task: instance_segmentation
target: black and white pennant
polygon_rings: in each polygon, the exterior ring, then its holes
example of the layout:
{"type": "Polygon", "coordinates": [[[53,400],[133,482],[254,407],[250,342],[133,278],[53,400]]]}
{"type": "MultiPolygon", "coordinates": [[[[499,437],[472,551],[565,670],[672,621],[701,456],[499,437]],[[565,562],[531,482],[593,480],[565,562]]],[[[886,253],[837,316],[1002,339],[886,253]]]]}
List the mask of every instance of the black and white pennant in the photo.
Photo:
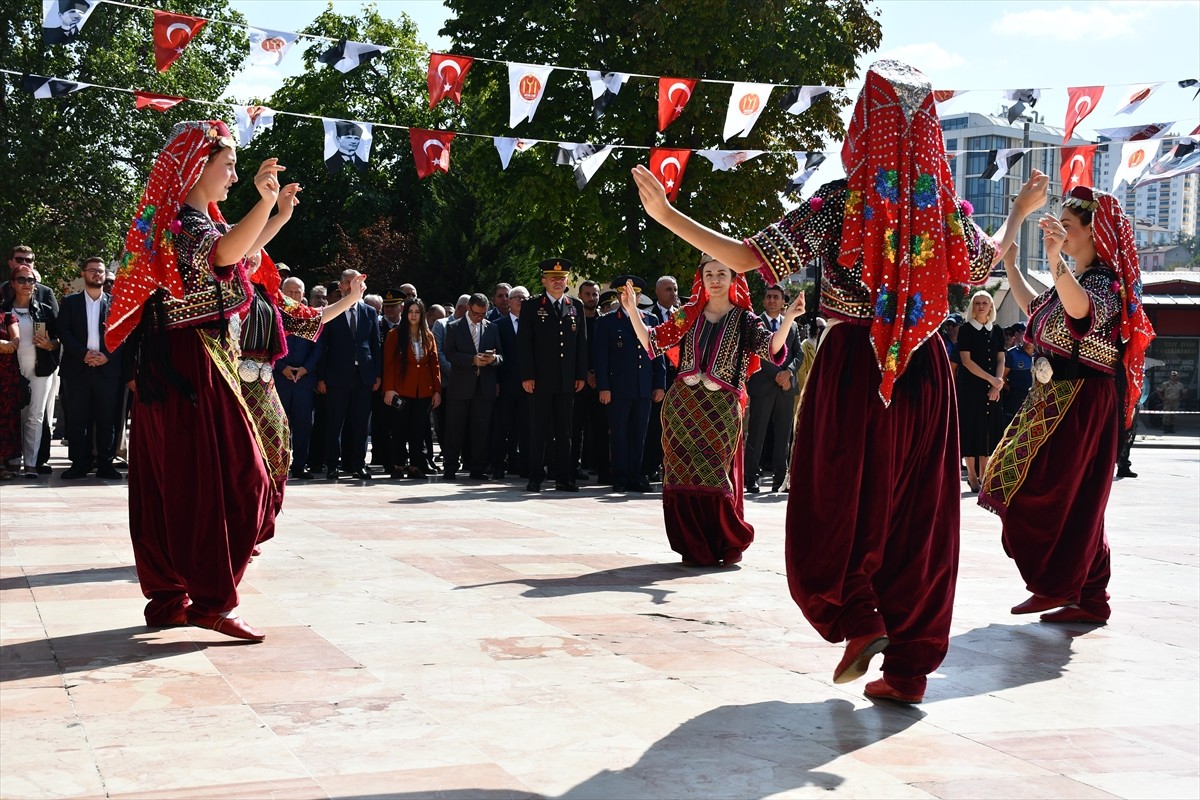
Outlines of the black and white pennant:
{"type": "Polygon", "coordinates": [[[616,98],[621,88],[629,80],[630,74],[612,72],[604,73],[594,70],[588,70],[586,74],[589,81],[593,99],[593,110],[594,118],[599,119],[616,98]]]}
{"type": "Polygon", "coordinates": [[[989,150],[989,158],[991,162],[980,176],[981,179],[988,179],[998,183],[1032,148],[1004,148],[989,150]]]}
{"type": "Polygon", "coordinates": [[[91,84],[62,80],[40,75],[26,74],[22,76],[21,87],[24,91],[28,92],[36,98],[43,99],[62,97],[90,86],[91,84]]]}
{"type": "Polygon", "coordinates": [[[318,60],[336,69],[341,72],[346,73],[380,56],[391,48],[384,47],[368,43],[360,43],[343,39],[320,55],[318,60]]]}

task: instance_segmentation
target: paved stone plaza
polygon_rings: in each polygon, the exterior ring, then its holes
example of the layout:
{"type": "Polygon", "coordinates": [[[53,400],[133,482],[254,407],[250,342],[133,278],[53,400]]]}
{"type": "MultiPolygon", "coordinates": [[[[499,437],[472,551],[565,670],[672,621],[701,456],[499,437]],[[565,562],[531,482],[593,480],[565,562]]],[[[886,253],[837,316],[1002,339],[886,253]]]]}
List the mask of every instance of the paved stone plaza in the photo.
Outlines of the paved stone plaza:
{"type": "Polygon", "coordinates": [[[290,486],[278,536],[249,568],[243,587],[242,616],[269,632],[265,644],[245,644],[201,629],[146,630],[128,541],[124,485],[48,480],[0,485],[0,656],[0,794],[5,798],[81,797],[142,798],[739,798],[844,796],[858,798],[1195,798],[1200,796],[1200,450],[1137,448],[1133,463],[1141,478],[1116,482],[1107,518],[1113,553],[1113,619],[1107,627],[1048,625],[1007,612],[1028,594],[999,543],[999,521],[964,496],[961,569],[951,652],[918,708],[872,703],[861,695],[865,680],[836,687],[829,678],[842,650],[817,638],[788,595],[782,562],[785,495],[748,497],[747,515],[759,535],[739,569],[685,569],[665,545],[659,495],[619,497],[585,485],[581,495],[519,492],[522,483],[314,482],[290,486]]]}

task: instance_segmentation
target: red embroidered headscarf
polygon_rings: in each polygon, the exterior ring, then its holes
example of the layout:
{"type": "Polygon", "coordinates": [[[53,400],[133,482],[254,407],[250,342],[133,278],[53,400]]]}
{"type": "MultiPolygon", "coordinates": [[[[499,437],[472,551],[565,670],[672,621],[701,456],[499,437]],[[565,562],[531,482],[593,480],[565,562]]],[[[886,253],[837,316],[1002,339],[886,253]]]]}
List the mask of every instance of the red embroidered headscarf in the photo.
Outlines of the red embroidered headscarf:
{"type": "Polygon", "coordinates": [[[1124,345],[1123,364],[1126,374],[1126,396],[1124,400],[1124,425],[1126,429],[1132,426],[1134,413],[1140,398],[1144,377],[1145,352],[1156,335],[1142,304],[1142,284],[1134,232],[1117,196],[1087,187],[1075,187],[1068,194],[1064,202],[1067,207],[1078,206],[1092,211],[1092,231],[1098,259],[1117,274],[1119,285],[1118,290],[1121,301],[1120,337],[1124,345]]]}
{"type": "MultiPolygon", "coordinates": [[[[178,299],[184,292],[174,248],[172,226],[186,196],[195,185],[214,149],[236,146],[227,127],[222,121],[209,120],[179,123],[173,127],[165,146],[156,159],[135,217],[129,229],[113,288],[112,301],[105,338],[106,346],[112,350],[122,343],[140,322],[145,302],[156,289],[162,288],[178,299]]],[[[214,203],[207,210],[211,219],[220,224],[225,221],[214,203]]]]}
{"type": "MultiPolygon", "coordinates": [[[[695,274],[689,302],[677,310],[668,321],[656,327],[656,342],[659,350],[665,350],[679,343],[701,315],[710,297],[703,283],[703,267],[716,259],[704,253],[695,274]]],[[[731,274],[732,280],[729,292],[729,299],[736,306],[748,311],[753,310],[748,284],[743,274],[726,267],[731,274]]]]}
{"type": "Polygon", "coordinates": [[[919,70],[894,60],[879,60],[870,67],[853,113],[841,155],[848,182],[839,264],[851,268],[862,259],[861,281],[875,302],[870,337],[881,373],[880,396],[889,404],[894,383],[904,372],[914,352],[937,331],[949,311],[948,284],[969,282],[969,258],[964,232],[964,221],[954,189],[930,82],[919,70]]]}

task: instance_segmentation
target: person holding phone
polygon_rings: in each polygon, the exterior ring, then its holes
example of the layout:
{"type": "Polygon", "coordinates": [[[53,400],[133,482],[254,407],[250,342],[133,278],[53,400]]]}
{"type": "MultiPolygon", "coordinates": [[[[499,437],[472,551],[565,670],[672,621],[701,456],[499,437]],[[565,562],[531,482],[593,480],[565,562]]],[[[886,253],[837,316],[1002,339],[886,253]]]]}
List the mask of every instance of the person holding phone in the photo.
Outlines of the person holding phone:
{"type": "Polygon", "coordinates": [[[29,402],[20,409],[21,448],[20,453],[22,464],[19,469],[26,478],[37,479],[37,456],[42,443],[44,419],[54,378],[59,364],[59,342],[57,336],[57,309],[37,299],[34,289],[38,282],[30,257],[28,263],[22,261],[12,262],[10,280],[11,294],[0,310],[14,314],[18,325],[18,341],[16,352],[20,376],[30,384],[29,402]]]}
{"type": "Polygon", "coordinates": [[[486,318],[489,304],[485,295],[477,293],[470,296],[466,315],[447,324],[443,344],[443,354],[452,366],[444,388],[447,419],[446,425],[447,439],[443,457],[443,477],[454,480],[463,452],[464,438],[469,435],[470,452],[466,456],[463,464],[472,480],[484,480],[487,476],[488,448],[492,410],[497,396],[498,368],[503,359],[497,326],[486,318]]]}

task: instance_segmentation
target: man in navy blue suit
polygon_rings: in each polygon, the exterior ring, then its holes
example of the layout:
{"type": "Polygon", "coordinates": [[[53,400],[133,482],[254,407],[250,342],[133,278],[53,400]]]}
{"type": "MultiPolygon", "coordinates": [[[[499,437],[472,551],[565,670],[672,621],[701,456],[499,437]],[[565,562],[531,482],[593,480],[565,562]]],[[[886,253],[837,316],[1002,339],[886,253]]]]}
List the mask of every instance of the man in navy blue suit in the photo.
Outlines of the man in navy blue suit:
{"type": "MultiPolygon", "coordinates": [[[[665,357],[652,358],[640,345],[631,321],[625,311],[619,307],[614,311],[603,315],[596,321],[595,340],[591,346],[599,403],[608,410],[611,469],[614,491],[646,492],[651,488],[642,468],[643,454],[653,401],[661,403],[665,388],[665,357]]],[[[613,280],[611,287],[619,290],[630,280],[639,294],[645,286],[644,280],[636,276],[620,276],[613,280]]],[[[649,313],[641,312],[643,324],[652,328],[657,319],[649,313]]]]}
{"type": "Polygon", "coordinates": [[[522,304],[530,295],[524,285],[510,288],[508,296],[508,311],[496,323],[500,346],[499,351],[505,355],[497,370],[498,394],[492,431],[492,478],[502,480],[508,472],[514,472],[523,477],[528,477],[528,422],[527,395],[522,386],[518,347],[519,318],[522,304]]]}
{"type": "MultiPolygon", "coordinates": [[[[282,405],[287,415],[292,439],[292,478],[299,480],[311,479],[315,476],[307,467],[314,419],[317,367],[324,349],[321,336],[315,341],[295,335],[287,335],[287,354],[274,365],[275,384],[282,405]]],[[[304,283],[298,277],[288,277],[281,285],[281,293],[300,303],[304,302],[304,283]]]]}
{"type": "Polygon", "coordinates": [[[121,396],[121,366],[118,359],[121,348],[115,353],[110,353],[104,343],[105,324],[112,297],[103,291],[106,269],[102,259],[94,257],[86,260],[81,268],[84,290],[62,298],[58,319],[59,337],[63,347],[60,368],[67,425],[68,453],[72,464],[61,476],[68,480],[85,477],[92,468],[94,444],[96,475],[100,479],[119,480],[123,476],[112,466],[115,450],[115,419],[121,396]]]}
{"type": "MultiPolygon", "coordinates": [[[[325,324],[322,334],[324,349],[318,368],[317,392],[326,395],[327,410],[325,446],[327,480],[338,480],[340,452],[340,470],[356,478],[369,481],[372,476],[366,465],[367,434],[369,424],[371,395],[381,385],[382,365],[379,318],[377,312],[360,300],[341,315],[325,324]]],[[[349,292],[351,280],[360,274],[357,270],[345,270],[340,277],[339,289],[342,294],[349,292]]]]}
{"type": "Polygon", "coordinates": [[[503,361],[503,351],[496,325],[486,319],[488,301],[485,295],[477,293],[470,296],[466,315],[446,326],[443,352],[451,367],[450,375],[443,385],[443,395],[448,406],[446,414],[447,439],[443,462],[444,478],[454,479],[462,450],[463,442],[468,430],[470,435],[470,452],[464,463],[472,480],[486,479],[489,428],[497,393],[497,369],[503,361]]]}

